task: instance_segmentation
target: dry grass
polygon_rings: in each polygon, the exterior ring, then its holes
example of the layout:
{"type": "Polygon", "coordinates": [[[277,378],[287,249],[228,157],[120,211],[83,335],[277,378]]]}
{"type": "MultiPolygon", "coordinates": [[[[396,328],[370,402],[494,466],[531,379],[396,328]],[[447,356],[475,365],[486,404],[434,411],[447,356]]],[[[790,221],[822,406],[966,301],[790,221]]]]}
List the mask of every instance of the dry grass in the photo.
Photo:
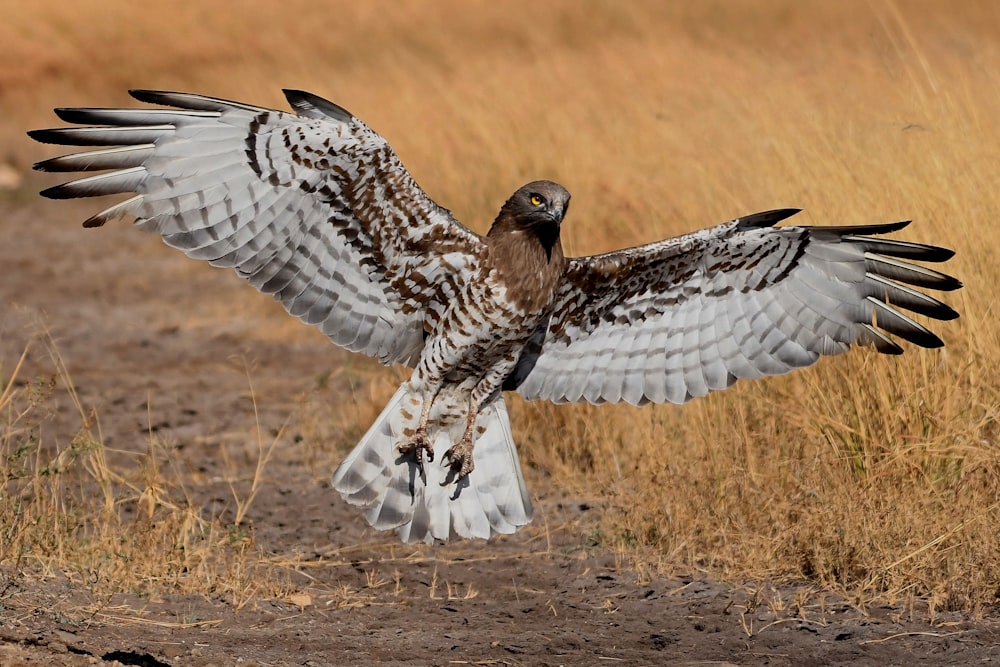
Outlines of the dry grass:
{"type": "MultiPolygon", "coordinates": [[[[0,131],[9,161],[21,167],[48,154],[23,140],[23,129],[50,124],[49,106],[123,103],[127,86],[189,89],[278,105],[281,86],[306,88],[341,102],[389,138],[424,188],[481,232],[506,194],[529,178],[561,180],[575,195],[565,243],[575,255],[651,240],[755,210],[801,205],[801,223],[861,223],[913,217],[912,237],[959,249],[951,268],[968,286],[954,297],[963,319],[940,327],[949,348],[890,359],[861,351],[785,378],[745,385],[684,407],[512,406],[524,462],[553,476],[563,490],[607,505],[600,537],[642,567],[703,570],[735,579],[803,578],[858,600],[927,598],[931,607],[983,611],[996,604],[1000,581],[1000,456],[997,437],[1000,349],[993,311],[1000,237],[992,226],[1000,215],[997,112],[1000,107],[1000,7],[991,2],[817,2],[637,4],[624,11],[620,3],[396,3],[388,11],[357,2],[336,7],[296,1],[243,3],[240,12],[224,12],[196,2],[156,6],[96,0],[78,3],[4,2],[0,39],[0,131]]],[[[121,485],[117,472],[101,466],[91,417],[81,405],[81,434],[62,455],[89,469],[106,490],[102,514],[65,519],[86,522],[97,552],[53,544],[51,567],[104,568],[106,577],[131,577],[108,555],[123,498],[169,529],[150,529],[143,548],[184,560],[191,541],[231,539],[183,503],[168,504],[155,488],[121,485]]],[[[37,524],[57,516],[46,504],[66,500],[54,477],[41,475],[30,439],[4,438],[8,485],[12,460],[31,472],[4,501],[5,519],[26,496],[36,512],[6,529],[32,533],[19,544],[68,533],[37,524]]],[[[6,399],[9,430],[21,429],[40,387],[6,399]]]]}
{"type": "Polygon", "coordinates": [[[5,427],[0,432],[0,515],[4,528],[0,540],[0,600],[25,584],[27,578],[59,576],[88,590],[97,600],[123,591],[151,597],[167,592],[194,593],[224,599],[238,609],[255,596],[278,597],[289,585],[274,561],[254,546],[252,530],[240,522],[258,485],[255,475],[250,496],[235,498],[236,518],[209,515],[186,494],[182,473],[171,468],[166,453],[151,433],[147,451],[137,453],[111,452],[102,442],[97,416],[82,405],[63,361],[48,338],[36,343],[47,350],[56,373],[49,377],[21,378],[22,363],[28,352],[11,368],[0,367],[0,409],[5,427]],[[42,436],[58,401],[57,394],[66,394],[77,411],[79,427],[64,447],[53,446],[55,439],[42,436]],[[119,465],[108,464],[113,455],[119,465]]]}

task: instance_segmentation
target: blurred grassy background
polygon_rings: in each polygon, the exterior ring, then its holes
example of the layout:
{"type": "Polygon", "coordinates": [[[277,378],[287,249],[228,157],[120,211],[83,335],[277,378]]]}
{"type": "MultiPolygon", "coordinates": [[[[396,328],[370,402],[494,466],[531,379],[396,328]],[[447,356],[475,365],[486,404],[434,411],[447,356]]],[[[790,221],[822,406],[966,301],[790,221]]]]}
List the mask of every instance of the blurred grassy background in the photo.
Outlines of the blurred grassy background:
{"type": "Polygon", "coordinates": [[[388,138],[427,193],[482,233],[507,195],[528,179],[549,178],[565,184],[575,197],[564,238],[569,254],[586,254],[661,238],[758,210],[792,205],[806,209],[794,223],[855,224],[913,218],[907,238],[950,246],[960,253],[948,267],[967,287],[951,297],[963,319],[939,327],[948,348],[888,359],[863,350],[788,377],[743,385],[684,407],[629,408],[513,403],[514,431],[531,476],[608,508],[595,539],[620,549],[638,565],[670,571],[696,568],[738,580],[757,577],[799,577],[858,597],[926,597],[932,606],[982,611],[997,603],[1000,592],[1000,457],[997,446],[999,329],[992,318],[997,267],[1000,165],[1000,4],[991,1],[751,2],[468,2],[318,3],[306,1],[143,4],[108,0],[4,2],[0,38],[0,159],[22,171],[52,152],[25,139],[25,129],[55,125],[50,107],[130,105],[129,87],[180,89],[283,107],[280,87],[309,89],[346,107],[388,138]]]}

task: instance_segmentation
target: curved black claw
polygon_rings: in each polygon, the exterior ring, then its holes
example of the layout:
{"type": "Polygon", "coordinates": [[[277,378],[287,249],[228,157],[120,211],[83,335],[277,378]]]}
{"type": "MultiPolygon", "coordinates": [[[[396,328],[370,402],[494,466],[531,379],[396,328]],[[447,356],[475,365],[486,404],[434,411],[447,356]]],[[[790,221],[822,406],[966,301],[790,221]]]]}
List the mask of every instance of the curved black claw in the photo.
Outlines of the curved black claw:
{"type": "Polygon", "coordinates": [[[449,465],[456,474],[455,477],[459,480],[464,478],[473,471],[474,467],[473,456],[473,444],[471,439],[464,438],[446,451],[442,460],[443,465],[449,465]]]}

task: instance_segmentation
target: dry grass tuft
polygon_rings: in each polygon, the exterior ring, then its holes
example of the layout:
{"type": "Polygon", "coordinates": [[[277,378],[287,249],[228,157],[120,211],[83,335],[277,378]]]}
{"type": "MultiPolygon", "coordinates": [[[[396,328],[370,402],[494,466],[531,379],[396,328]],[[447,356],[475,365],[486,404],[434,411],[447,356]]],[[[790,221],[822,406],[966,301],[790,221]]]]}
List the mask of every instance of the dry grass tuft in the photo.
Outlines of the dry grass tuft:
{"type": "MultiPolygon", "coordinates": [[[[145,453],[109,451],[101,441],[98,417],[80,403],[64,363],[50,340],[37,342],[45,347],[57,372],[47,377],[20,378],[23,359],[0,375],[0,412],[5,420],[0,435],[0,522],[5,528],[0,540],[0,572],[3,576],[4,596],[24,587],[31,578],[65,578],[99,598],[123,591],[146,597],[166,593],[194,593],[228,601],[237,609],[256,597],[279,597],[288,585],[278,566],[255,546],[252,530],[228,517],[210,516],[186,494],[182,473],[172,467],[165,451],[153,436],[145,453]],[[58,446],[45,437],[46,422],[60,392],[70,396],[80,424],[66,446],[58,446]]],[[[253,496],[237,498],[238,513],[246,510],[253,496]]]]}
{"type": "MultiPolygon", "coordinates": [[[[948,348],[890,359],[859,351],[789,377],[740,386],[681,408],[512,405],[523,459],[530,468],[551,475],[560,491],[606,507],[596,537],[643,570],[700,570],[735,580],[792,579],[841,592],[857,602],[925,600],[929,608],[985,612],[997,603],[1000,586],[1000,452],[998,441],[1000,343],[993,304],[1000,252],[996,110],[1000,108],[1000,11],[994,2],[784,2],[753,4],[712,1],[632,5],[610,2],[533,4],[396,3],[389,13],[358,3],[319,7],[302,1],[245,3],[237,14],[193,3],[157,6],[94,0],[82,3],[4,3],[0,61],[1,134],[11,162],[21,168],[49,153],[22,140],[24,128],[49,125],[51,105],[123,104],[129,86],[182,88],[279,105],[279,86],[308,88],[344,104],[388,137],[425,189],[481,232],[507,193],[531,178],[559,179],[576,195],[565,238],[570,253],[581,254],[647,241],[753,211],[788,205],[807,209],[795,222],[854,224],[913,217],[908,237],[958,249],[950,267],[968,286],[954,297],[963,319],[940,326],[948,348]]],[[[2,562],[25,562],[102,587],[156,587],[170,580],[203,592],[222,585],[235,601],[251,594],[253,545],[252,535],[230,530],[186,501],[182,481],[165,472],[154,440],[127,471],[108,467],[95,417],[80,405],[80,432],[59,452],[40,443],[36,415],[52,391],[71,391],[67,377],[4,384],[2,562]],[[140,555],[156,554],[155,568],[140,555]]],[[[358,407],[314,418],[315,427],[360,434],[391,391],[392,378],[369,389],[366,369],[352,386],[358,407]]]]}

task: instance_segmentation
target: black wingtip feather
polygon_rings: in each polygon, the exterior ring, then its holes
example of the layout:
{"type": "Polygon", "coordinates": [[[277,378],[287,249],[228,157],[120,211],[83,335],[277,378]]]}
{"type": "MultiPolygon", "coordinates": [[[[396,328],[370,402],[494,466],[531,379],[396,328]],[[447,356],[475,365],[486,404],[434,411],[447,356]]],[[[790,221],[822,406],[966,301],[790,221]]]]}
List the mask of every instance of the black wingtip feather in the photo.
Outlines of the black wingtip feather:
{"type": "Polygon", "coordinates": [[[56,116],[65,122],[81,124],[86,123],[91,121],[87,119],[87,114],[92,111],[91,109],[77,108],[70,108],[61,107],[53,109],[56,116]]]}
{"type": "Polygon", "coordinates": [[[745,230],[771,227],[781,221],[801,212],[801,209],[795,208],[784,208],[760,212],[744,216],[738,219],[738,229],[745,230]]]}
{"type": "Polygon", "coordinates": [[[935,334],[925,328],[920,329],[916,329],[904,327],[897,327],[891,324],[887,326],[879,322],[879,326],[883,328],[890,333],[897,335],[911,343],[924,348],[931,349],[940,348],[944,346],[943,340],[935,334]]]}
{"type": "Polygon", "coordinates": [[[50,144],[62,144],[62,143],[58,129],[40,129],[27,131],[27,134],[30,138],[41,143],[50,144]]]}
{"type": "Polygon", "coordinates": [[[309,92],[292,89],[282,89],[286,99],[291,106],[299,115],[317,119],[330,118],[345,123],[351,122],[355,116],[342,107],[330,101],[309,92]]]}
{"type": "Polygon", "coordinates": [[[961,316],[958,312],[949,306],[945,305],[943,307],[933,312],[929,316],[942,321],[948,321],[957,319],[961,316]]]}
{"type": "Polygon", "coordinates": [[[170,102],[163,100],[167,96],[175,94],[169,91],[163,91],[144,89],[129,89],[128,92],[130,96],[139,101],[154,104],[158,104],[166,106],[173,106],[170,102]]]}
{"type": "Polygon", "coordinates": [[[950,249],[937,246],[927,246],[927,252],[924,256],[923,261],[936,262],[944,262],[950,260],[956,254],[955,250],[950,249]]]}
{"type": "Polygon", "coordinates": [[[934,286],[933,289],[941,291],[953,291],[961,288],[965,285],[959,280],[951,276],[945,275],[946,280],[934,286]]]}
{"type": "Polygon", "coordinates": [[[70,189],[66,187],[66,184],[61,184],[43,190],[39,192],[40,196],[51,199],[71,199],[80,196],[70,189]]]}

